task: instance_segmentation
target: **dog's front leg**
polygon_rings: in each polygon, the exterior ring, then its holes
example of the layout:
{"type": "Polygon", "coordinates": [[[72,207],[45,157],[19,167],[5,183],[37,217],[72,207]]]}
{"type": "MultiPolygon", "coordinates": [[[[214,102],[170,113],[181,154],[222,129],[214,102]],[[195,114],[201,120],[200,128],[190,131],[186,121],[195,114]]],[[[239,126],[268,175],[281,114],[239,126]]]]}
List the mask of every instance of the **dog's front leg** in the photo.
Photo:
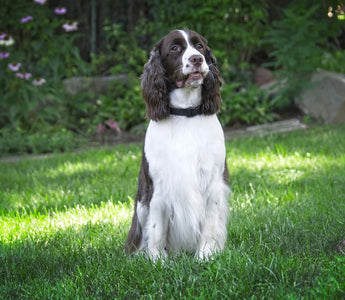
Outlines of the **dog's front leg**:
{"type": "Polygon", "coordinates": [[[224,247],[227,235],[228,207],[227,198],[229,190],[225,184],[220,180],[213,185],[214,186],[210,186],[210,191],[211,191],[206,211],[206,216],[204,226],[202,227],[201,234],[198,251],[195,255],[200,259],[207,259],[211,257],[216,253],[223,249],[224,247]]]}
{"type": "Polygon", "coordinates": [[[153,196],[151,201],[150,206],[149,218],[147,226],[148,240],[148,253],[151,259],[156,260],[159,258],[163,258],[167,256],[166,247],[168,227],[168,219],[166,215],[166,210],[162,203],[161,198],[153,196]]]}

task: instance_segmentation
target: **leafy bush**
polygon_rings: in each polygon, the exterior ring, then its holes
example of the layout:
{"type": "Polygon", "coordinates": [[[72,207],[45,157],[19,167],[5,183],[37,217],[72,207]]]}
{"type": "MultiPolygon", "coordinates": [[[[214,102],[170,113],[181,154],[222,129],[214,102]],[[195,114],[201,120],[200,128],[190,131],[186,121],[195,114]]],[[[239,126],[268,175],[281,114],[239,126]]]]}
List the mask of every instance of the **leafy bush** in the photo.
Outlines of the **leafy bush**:
{"type": "Polygon", "coordinates": [[[97,123],[99,123],[107,119],[114,119],[122,129],[127,130],[137,125],[144,123],[145,113],[145,105],[141,95],[140,84],[139,79],[130,77],[127,83],[119,83],[115,86],[111,86],[107,94],[100,97],[99,100],[101,101],[97,115],[95,119],[97,123]]]}
{"type": "Polygon", "coordinates": [[[128,73],[137,76],[141,74],[143,66],[147,59],[147,50],[142,47],[143,36],[151,33],[147,27],[147,22],[143,20],[132,32],[126,32],[121,24],[112,23],[108,20],[105,20],[103,28],[105,36],[106,49],[98,54],[92,56],[92,69],[95,74],[119,74],[128,73]]]}
{"type": "Polygon", "coordinates": [[[273,121],[275,116],[273,112],[276,105],[279,100],[279,97],[272,100],[266,92],[253,85],[248,87],[247,89],[238,90],[240,86],[240,83],[234,83],[232,84],[227,84],[222,87],[222,98],[223,100],[221,112],[219,116],[220,120],[223,125],[238,123],[255,124],[273,121]]]}
{"type": "Polygon", "coordinates": [[[97,131],[98,126],[107,126],[107,122],[111,120],[115,121],[121,130],[128,130],[137,125],[144,123],[145,111],[145,105],[141,96],[140,83],[138,77],[128,76],[126,81],[117,81],[109,85],[107,93],[97,97],[89,93],[82,93],[71,96],[66,96],[66,103],[64,107],[64,114],[65,118],[64,123],[66,127],[78,132],[89,136],[93,134],[97,131]]]}
{"type": "Polygon", "coordinates": [[[278,20],[272,23],[272,27],[268,27],[265,33],[265,42],[271,50],[268,55],[272,57],[272,62],[267,64],[275,69],[281,80],[286,80],[284,86],[280,91],[283,100],[290,101],[297,95],[306,84],[310,75],[320,64],[323,51],[320,45],[325,43],[327,35],[325,34],[327,28],[325,22],[319,22],[317,15],[320,10],[320,5],[315,5],[304,10],[302,10],[300,5],[293,4],[283,11],[283,16],[278,20]]]}
{"type": "Polygon", "coordinates": [[[321,66],[321,68],[334,72],[345,73],[345,65],[340,62],[345,62],[345,51],[343,50],[337,50],[333,52],[325,52],[322,57],[321,66]]]}
{"type": "Polygon", "coordinates": [[[34,2],[22,2],[14,7],[11,1],[3,1],[0,13],[0,28],[5,31],[2,35],[0,46],[0,51],[8,56],[0,60],[0,92],[2,96],[0,104],[0,126],[10,126],[23,128],[34,131],[43,126],[57,122],[60,117],[58,107],[62,104],[61,83],[61,78],[87,71],[86,65],[79,56],[79,50],[73,43],[76,36],[69,32],[64,32],[61,27],[69,24],[64,17],[55,13],[45,5],[41,5],[34,2]],[[5,44],[5,40],[10,40],[14,43],[5,44]],[[42,105],[46,108],[42,111],[42,105]],[[38,110],[42,113],[37,115],[38,110]]]}

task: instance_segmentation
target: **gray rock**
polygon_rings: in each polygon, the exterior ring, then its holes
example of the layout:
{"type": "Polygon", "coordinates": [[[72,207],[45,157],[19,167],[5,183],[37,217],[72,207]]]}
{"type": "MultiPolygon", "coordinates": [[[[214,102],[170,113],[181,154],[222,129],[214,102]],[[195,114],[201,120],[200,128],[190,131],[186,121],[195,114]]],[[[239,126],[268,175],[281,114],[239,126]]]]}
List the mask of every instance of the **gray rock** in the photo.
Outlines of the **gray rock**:
{"type": "Polygon", "coordinates": [[[290,132],[299,130],[303,130],[307,128],[307,126],[297,119],[286,120],[278,121],[271,123],[247,127],[246,129],[228,130],[225,129],[224,134],[226,140],[231,140],[235,138],[245,137],[252,136],[259,136],[261,137],[273,134],[290,132]]]}
{"type": "Polygon", "coordinates": [[[304,90],[296,101],[296,105],[305,113],[315,118],[322,119],[327,124],[338,124],[345,123],[345,75],[343,74],[320,70],[313,74],[310,81],[311,85],[304,90]]]}
{"type": "Polygon", "coordinates": [[[124,74],[109,76],[101,77],[74,77],[63,80],[63,84],[66,92],[71,95],[84,92],[92,92],[96,96],[107,93],[108,88],[110,84],[114,84],[117,82],[128,82],[128,76],[124,74]]]}
{"type": "Polygon", "coordinates": [[[276,80],[278,79],[274,79],[260,86],[260,89],[264,90],[270,95],[273,97],[275,97],[275,95],[279,93],[279,91],[285,88],[286,88],[287,82],[287,80],[286,79],[276,80]]]}

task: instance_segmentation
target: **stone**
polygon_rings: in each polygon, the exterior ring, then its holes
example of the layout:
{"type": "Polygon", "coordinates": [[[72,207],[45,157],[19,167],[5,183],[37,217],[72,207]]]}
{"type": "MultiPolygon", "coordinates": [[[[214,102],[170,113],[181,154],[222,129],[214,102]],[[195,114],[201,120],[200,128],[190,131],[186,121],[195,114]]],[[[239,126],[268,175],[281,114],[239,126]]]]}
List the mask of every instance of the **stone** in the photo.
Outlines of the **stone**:
{"type": "Polygon", "coordinates": [[[262,67],[258,67],[258,68],[254,70],[253,75],[255,83],[260,87],[271,82],[273,79],[273,75],[271,71],[267,69],[262,67]]]}
{"type": "Polygon", "coordinates": [[[275,79],[272,80],[260,86],[260,89],[265,90],[272,98],[272,100],[275,96],[275,95],[279,93],[279,91],[286,87],[287,81],[286,79],[279,80],[275,79]]]}
{"type": "Polygon", "coordinates": [[[343,74],[321,70],[319,70],[312,75],[309,86],[304,89],[299,97],[295,101],[297,106],[306,114],[318,119],[320,119],[327,124],[340,124],[345,123],[345,75],[343,74]]]}
{"type": "Polygon", "coordinates": [[[273,134],[290,132],[294,131],[307,129],[307,126],[299,120],[295,118],[293,119],[278,121],[271,123],[264,124],[252,126],[250,126],[244,129],[230,130],[224,130],[225,140],[231,140],[235,138],[245,137],[252,136],[258,136],[262,137],[273,134]]]}
{"type": "Polygon", "coordinates": [[[101,77],[73,77],[63,80],[63,84],[66,92],[71,95],[74,95],[78,93],[88,92],[92,92],[96,96],[102,94],[106,94],[108,89],[109,85],[118,82],[128,82],[128,76],[124,74],[120,74],[118,75],[109,76],[101,77]]]}

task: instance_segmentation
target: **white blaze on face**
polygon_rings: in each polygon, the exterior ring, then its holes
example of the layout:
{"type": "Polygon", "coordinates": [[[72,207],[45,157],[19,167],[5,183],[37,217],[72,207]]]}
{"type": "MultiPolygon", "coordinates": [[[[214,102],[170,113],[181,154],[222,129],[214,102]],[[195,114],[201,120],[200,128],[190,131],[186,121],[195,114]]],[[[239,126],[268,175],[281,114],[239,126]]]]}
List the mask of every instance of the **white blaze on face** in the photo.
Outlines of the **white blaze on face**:
{"type": "Polygon", "coordinates": [[[188,36],[186,32],[182,30],[178,30],[182,35],[186,41],[187,47],[182,57],[182,73],[185,75],[189,75],[186,84],[188,86],[198,86],[202,83],[204,78],[208,72],[209,68],[207,64],[204,56],[201,52],[194,48],[194,47],[190,42],[188,38],[188,36]],[[197,56],[201,56],[203,61],[199,67],[195,68],[195,66],[191,63],[190,58],[195,55],[197,56]]]}

